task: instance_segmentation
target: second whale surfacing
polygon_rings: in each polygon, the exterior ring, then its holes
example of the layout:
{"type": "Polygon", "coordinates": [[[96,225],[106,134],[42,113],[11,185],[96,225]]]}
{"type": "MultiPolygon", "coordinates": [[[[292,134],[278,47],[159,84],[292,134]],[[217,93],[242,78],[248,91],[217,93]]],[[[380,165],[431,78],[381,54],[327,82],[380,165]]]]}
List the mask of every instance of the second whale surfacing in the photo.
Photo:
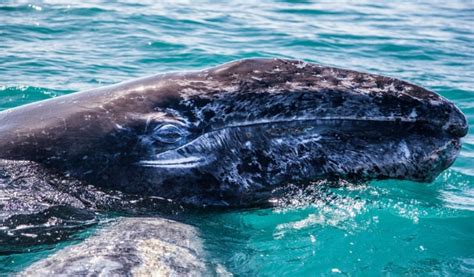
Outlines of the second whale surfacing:
{"type": "Polygon", "coordinates": [[[453,163],[460,149],[460,138],[467,134],[466,118],[455,105],[435,93],[409,83],[392,78],[283,59],[247,59],[196,72],[163,74],[64,96],[0,112],[0,159],[33,161],[52,171],[76,178],[82,182],[102,188],[112,189],[134,194],[163,197],[185,204],[204,206],[249,206],[267,202],[276,188],[289,183],[301,184],[322,179],[334,180],[343,179],[361,181],[390,178],[429,182],[453,163]]]}

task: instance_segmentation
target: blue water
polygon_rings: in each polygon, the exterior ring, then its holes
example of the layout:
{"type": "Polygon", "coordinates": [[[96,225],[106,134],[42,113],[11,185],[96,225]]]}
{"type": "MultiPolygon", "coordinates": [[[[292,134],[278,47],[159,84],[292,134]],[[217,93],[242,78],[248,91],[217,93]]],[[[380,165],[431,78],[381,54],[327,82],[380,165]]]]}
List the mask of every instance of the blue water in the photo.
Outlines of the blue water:
{"type": "MultiPolygon", "coordinates": [[[[274,209],[202,213],[187,219],[201,230],[211,260],[222,265],[235,275],[290,276],[340,275],[358,276],[371,275],[470,276],[474,275],[474,3],[470,1],[387,1],[376,4],[371,1],[228,1],[220,3],[201,1],[80,1],[49,0],[29,2],[0,0],[0,110],[81,90],[166,71],[198,69],[237,59],[251,57],[286,57],[397,77],[431,89],[454,101],[465,113],[471,127],[458,160],[431,184],[422,184],[400,181],[385,181],[321,191],[318,197],[309,198],[297,188],[287,202],[274,209]]],[[[18,270],[50,252],[32,250],[28,253],[0,258],[0,274],[18,270]]]]}

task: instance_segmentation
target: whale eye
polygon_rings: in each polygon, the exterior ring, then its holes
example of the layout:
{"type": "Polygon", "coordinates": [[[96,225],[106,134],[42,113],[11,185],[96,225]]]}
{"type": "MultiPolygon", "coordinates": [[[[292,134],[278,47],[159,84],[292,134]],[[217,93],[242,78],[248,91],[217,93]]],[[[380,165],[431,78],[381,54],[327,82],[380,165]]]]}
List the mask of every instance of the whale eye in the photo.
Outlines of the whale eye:
{"type": "Polygon", "coordinates": [[[175,125],[169,124],[165,124],[155,128],[155,129],[153,133],[153,137],[157,140],[163,143],[174,143],[179,141],[184,137],[187,135],[187,131],[186,131],[179,127],[175,125]]]}

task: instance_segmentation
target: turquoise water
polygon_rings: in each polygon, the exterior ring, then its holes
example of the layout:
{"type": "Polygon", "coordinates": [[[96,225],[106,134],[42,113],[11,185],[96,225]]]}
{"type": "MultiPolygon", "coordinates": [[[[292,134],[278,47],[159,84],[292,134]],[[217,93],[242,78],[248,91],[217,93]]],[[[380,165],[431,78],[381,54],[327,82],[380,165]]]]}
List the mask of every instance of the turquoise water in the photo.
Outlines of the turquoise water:
{"type": "MultiPolygon", "coordinates": [[[[221,264],[235,275],[290,276],[338,275],[361,276],[370,275],[473,276],[474,269],[474,3],[470,1],[428,1],[373,3],[369,1],[257,1],[234,1],[218,3],[199,1],[78,1],[49,0],[29,2],[2,0],[0,4],[0,110],[81,90],[166,71],[198,69],[237,59],[251,57],[286,57],[397,77],[431,89],[454,101],[465,112],[471,127],[458,160],[431,184],[422,184],[400,181],[387,181],[329,189],[321,189],[309,194],[295,189],[286,202],[273,209],[202,213],[191,215],[186,221],[200,227],[211,261],[221,264]]],[[[18,270],[53,250],[36,251],[0,258],[0,274],[18,270]]],[[[79,234],[76,240],[81,240],[84,234],[79,234]]]]}

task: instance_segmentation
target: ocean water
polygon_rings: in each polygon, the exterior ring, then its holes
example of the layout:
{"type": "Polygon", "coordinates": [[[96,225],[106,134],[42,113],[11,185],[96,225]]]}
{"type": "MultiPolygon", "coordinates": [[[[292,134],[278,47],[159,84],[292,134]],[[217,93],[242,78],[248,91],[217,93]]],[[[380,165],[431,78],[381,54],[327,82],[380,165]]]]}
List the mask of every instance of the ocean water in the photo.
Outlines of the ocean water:
{"type": "MultiPolygon", "coordinates": [[[[185,220],[200,229],[211,261],[222,265],[237,276],[304,276],[333,275],[356,276],[400,275],[439,276],[474,276],[474,3],[470,1],[387,1],[376,3],[372,1],[174,1],[66,1],[62,0],[28,1],[0,0],[0,110],[77,91],[162,72],[200,69],[237,59],[252,57],[285,57],[396,77],[434,90],[457,104],[468,118],[471,127],[457,161],[430,185],[403,181],[380,181],[337,188],[314,188],[311,194],[294,187],[292,194],[276,208],[196,213],[185,220]]],[[[25,252],[0,256],[0,275],[16,272],[70,242],[66,240],[53,247],[37,247],[25,252]]],[[[86,232],[75,237],[76,242],[87,236],[86,232]]]]}

